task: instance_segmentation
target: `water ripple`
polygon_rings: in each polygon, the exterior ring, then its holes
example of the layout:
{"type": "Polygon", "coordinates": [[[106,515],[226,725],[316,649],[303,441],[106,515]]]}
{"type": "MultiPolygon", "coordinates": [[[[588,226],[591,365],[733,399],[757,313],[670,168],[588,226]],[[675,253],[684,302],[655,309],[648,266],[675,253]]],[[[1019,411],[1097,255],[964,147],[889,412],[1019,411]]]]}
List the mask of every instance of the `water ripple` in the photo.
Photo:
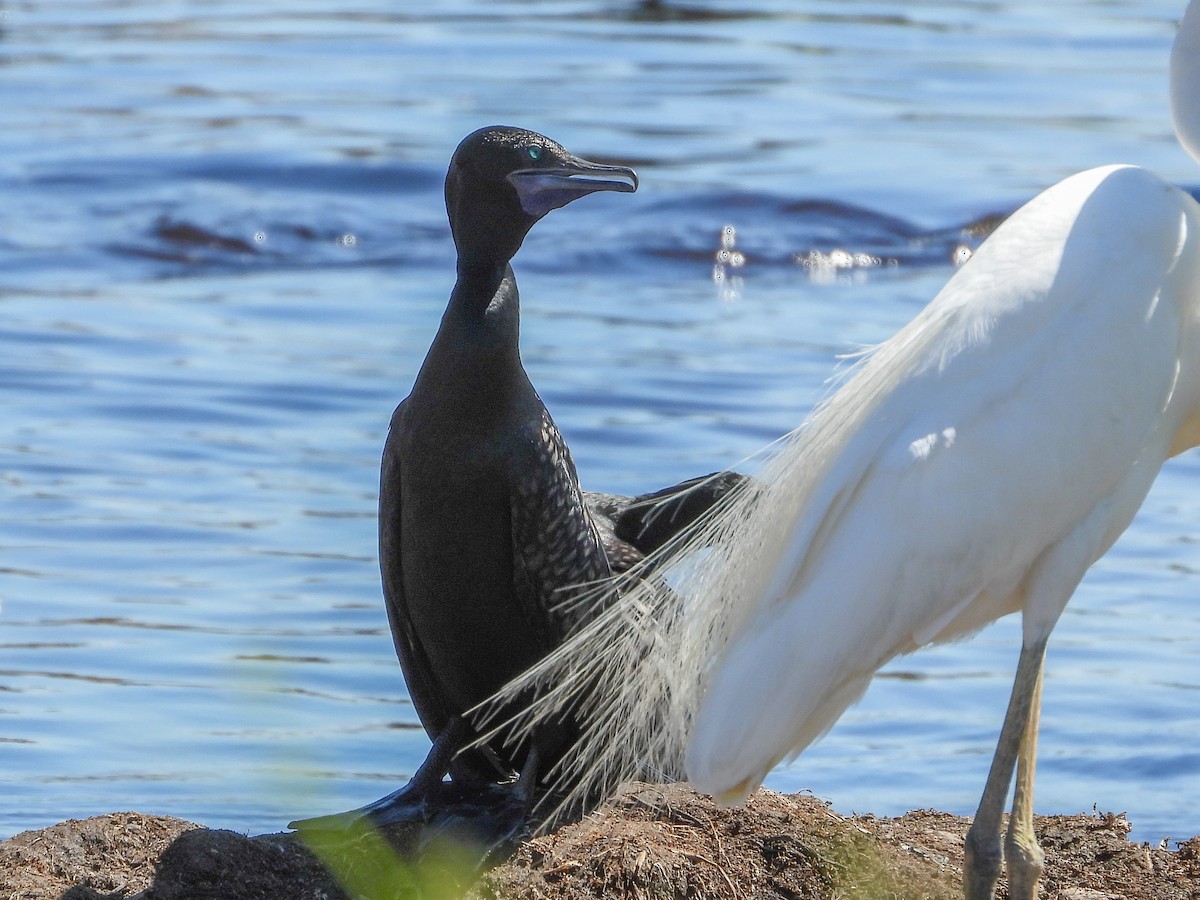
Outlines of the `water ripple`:
{"type": "MultiPolygon", "coordinates": [[[[187,9],[135,0],[7,5],[0,14],[6,91],[21,102],[0,103],[0,380],[6,388],[0,476],[0,693],[3,697],[0,834],[133,805],[244,830],[275,831],[291,817],[361,804],[417,766],[428,746],[399,676],[379,591],[374,515],[380,452],[392,410],[411,385],[454,281],[454,252],[441,198],[446,162],[460,136],[490,121],[530,125],[586,156],[634,164],[642,178],[636,195],[590,197],[533,229],[515,263],[522,289],[522,358],[570,443],[586,487],[635,493],[741,461],[802,419],[825,392],[843,354],[882,340],[918,311],[999,219],[1042,187],[1081,167],[1127,159],[1196,182],[1171,138],[1162,86],[1165,54],[1181,1],[980,6],[972,2],[854,5],[764,0],[721,6],[696,2],[362,3],[215,4],[187,9]]],[[[1196,592],[1196,458],[1170,462],[1135,526],[1091,575],[1057,630],[1047,677],[1041,808],[1072,812],[1099,799],[1128,810],[1139,840],[1200,831],[1186,798],[1196,783],[1194,661],[1200,657],[1200,615],[1183,601],[1196,592]]],[[[1004,622],[972,642],[901,661],[819,746],[773,776],[775,787],[815,789],[840,805],[886,813],[927,805],[971,811],[1007,696],[1020,628],[1004,622]]]]}

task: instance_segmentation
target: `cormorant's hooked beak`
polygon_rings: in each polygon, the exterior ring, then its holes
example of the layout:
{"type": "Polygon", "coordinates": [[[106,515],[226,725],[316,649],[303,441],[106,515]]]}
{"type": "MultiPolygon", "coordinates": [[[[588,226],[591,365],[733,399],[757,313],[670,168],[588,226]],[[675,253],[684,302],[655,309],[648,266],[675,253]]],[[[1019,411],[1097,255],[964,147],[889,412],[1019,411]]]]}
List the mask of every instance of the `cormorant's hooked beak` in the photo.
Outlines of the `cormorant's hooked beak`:
{"type": "Polygon", "coordinates": [[[599,164],[571,156],[556,168],[532,168],[513,171],[506,177],[516,190],[525,213],[536,218],[543,216],[551,210],[564,206],[577,198],[596,191],[635,192],[638,185],[637,174],[628,167],[599,164]]]}

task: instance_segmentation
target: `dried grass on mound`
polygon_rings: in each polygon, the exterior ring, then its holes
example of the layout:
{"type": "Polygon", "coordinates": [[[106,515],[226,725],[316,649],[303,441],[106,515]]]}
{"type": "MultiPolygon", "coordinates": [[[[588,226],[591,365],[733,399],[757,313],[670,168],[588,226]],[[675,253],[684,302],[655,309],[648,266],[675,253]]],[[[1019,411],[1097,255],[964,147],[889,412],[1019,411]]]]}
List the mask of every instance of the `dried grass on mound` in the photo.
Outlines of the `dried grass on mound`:
{"type": "MultiPolygon", "coordinates": [[[[469,892],[470,900],[576,900],[582,898],[799,900],[957,900],[961,895],[962,842],[969,820],[933,811],[915,811],[895,819],[839,815],[814,797],[759,791],[744,808],[720,809],[685,786],[631,785],[584,820],[519,845],[510,860],[483,875],[469,892]]],[[[245,836],[164,817],[117,813],[21,834],[0,843],[0,900],[188,900],[272,898],[335,900],[352,896],[392,899],[417,896],[404,885],[421,885],[420,897],[441,900],[452,881],[465,882],[471,872],[425,872],[389,855],[385,841],[352,840],[335,866],[343,880],[340,884],[294,835],[245,836]]],[[[1177,850],[1128,842],[1129,821],[1112,814],[1038,817],[1035,825],[1047,857],[1041,895],[1046,900],[1200,900],[1200,837],[1183,842],[1177,850]]]]}

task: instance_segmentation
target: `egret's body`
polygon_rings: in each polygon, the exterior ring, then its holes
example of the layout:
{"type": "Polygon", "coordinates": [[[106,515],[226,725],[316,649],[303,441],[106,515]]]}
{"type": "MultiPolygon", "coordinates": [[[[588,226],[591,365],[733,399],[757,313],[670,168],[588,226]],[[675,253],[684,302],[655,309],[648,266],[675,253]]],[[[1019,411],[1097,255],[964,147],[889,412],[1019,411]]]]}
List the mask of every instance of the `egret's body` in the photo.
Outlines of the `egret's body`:
{"type": "Polygon", "coordinates": [[[1140,168],[1112,167],[1082,172],[1042,194],[1006,221],[918,317],[870,356],[796,439],[792,490],[779,492],[791,518],[780,538],[759,560],[775,574],[753,600],[710,678],[688,746],[686,770],[694,785],[727,801],[742,800],[780,759],[812,743],[865,690],[874,672],[891,658],[927,644],[961,637],[1006,614],[1022,610],[1026,646],[1046,638],[1085,571],[1127,527],[1166,457],[1193,442],[1192,421],[1200,402],[1200,309],[1200,207],[1187,195],[1140,168]]]}
{"type": "MultiPolygon", "coordinates": [[[[656,618],[648,592],[635,590],[527,678],[555,686],[528,715],[527,728],[548,709],[578,706],[587,689],[605,683],[591,698],[591,743],[570,757],[575,770],[606,786],[644,772],[684,773],[695,786],[731,804],[747,797],[778,761],[798,753],[825,732],[864,691],[876,670],[898,654],[968,635],[1005,614],[1021,612],[1024,637],[1013,692],[977,815],[967,838],[966,896],[990,900],[1000,870],[1000,821],[1015,767],[1016,787],[1008,834],[1009,897],[1034,899],[1042,858],[1032,830],[1032,791],[1044,653],[1049,634],[1086,571],[1129,525],[1165,459],[1200,442],[1200,207],[1184,192],[1136,166],[1111,166],[1077,174],[1039,195],[1002,224],[915,319],[861,360],[841,387],[782,445],[754,487],[718,513],[701,533],[676,545],[677,589],[689,599],[686,614],[656,618]]],[[[1177,135],[1194,157],[1200,147],[1200,0],[1183,17],[1172,55],[1172,104],[1177,135]]]]}

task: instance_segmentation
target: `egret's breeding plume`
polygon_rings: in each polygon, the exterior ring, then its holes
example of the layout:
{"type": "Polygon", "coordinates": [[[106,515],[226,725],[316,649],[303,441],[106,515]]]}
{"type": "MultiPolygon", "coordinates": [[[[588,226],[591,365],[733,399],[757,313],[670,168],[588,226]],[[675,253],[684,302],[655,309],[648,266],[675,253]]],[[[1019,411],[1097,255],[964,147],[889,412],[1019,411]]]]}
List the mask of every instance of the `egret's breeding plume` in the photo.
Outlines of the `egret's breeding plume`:
{"type": "MultiPolygon", "coordinates": [[[[557,704],[590,706],[589,742],[569,758],[575,777],[607,787],[631,775],[679,772],[724,803],[739,803],[758,787],[772,767],[818,739],[866,689],[875,670],[900,653],[971,634],[1002,615],[1022,613],[1023,639],[1012,696],[977,814],[967,838],[966,897],[991,900],[1002,862],[1001,818],[1016,768],[1016,790],[1004,850],[1012,899],[1034,899],[1043,859],[1032,829],[1032,794],[1044,654],[1049,634],[1087,569],[1126,529],[1166,459],[1200,442],[1200,207],[1189,195],[1139,167],[1111,166],[1077,174],[1040,194],[1003,223],[913,321],[858,362],[844,382],[780,448],[757,481],[697,535],[684,538],[670,579],[685,604],[669,616],[645,589],[634,587],[596,623],[529,676],[553,687],[526,717],[534,723],[557,704]]],[[[1171,97],[1177,134],[1194,156],[1200,145],[1200,4],[1198,0],[1185,13],[1172,55],[1171,97]]]]}
{"type": "Polygon", "coordinates": [[[530,801],[541,778],[576,737],[569,715],[544,723],[515,744],[493,739],[464,750],[477,736],[463,714],[561,643],[578,623],[588,621],[606,601],[606,594],[575,601],[572,589],[598,582],[628,567],[690,525],[741,480],[733,472],[697,479],[636,499],[582,492],[569,450],[523,368],[519,351],[519,300],[511,260],[531,227],[548,212],[596,191],[634,192],[638,182],[632,169],[584,161],[542,135],[518,128],[493,126],[469,134],[454,153],[446,179],[445,199],[457,257],[457,278],[445,314],[408,398],[395,410],[384,451],[380,481],[379,546],[383,588],[394,643],[418,717],[434,743],[427,760],[406,787],[358,811],[294,824],[310,828],[346,826],[364,817],[376,825],[419,819],[433,806],[473,797],[469,785],[491,786],[522,772],[524,801],[530,801]]]}

